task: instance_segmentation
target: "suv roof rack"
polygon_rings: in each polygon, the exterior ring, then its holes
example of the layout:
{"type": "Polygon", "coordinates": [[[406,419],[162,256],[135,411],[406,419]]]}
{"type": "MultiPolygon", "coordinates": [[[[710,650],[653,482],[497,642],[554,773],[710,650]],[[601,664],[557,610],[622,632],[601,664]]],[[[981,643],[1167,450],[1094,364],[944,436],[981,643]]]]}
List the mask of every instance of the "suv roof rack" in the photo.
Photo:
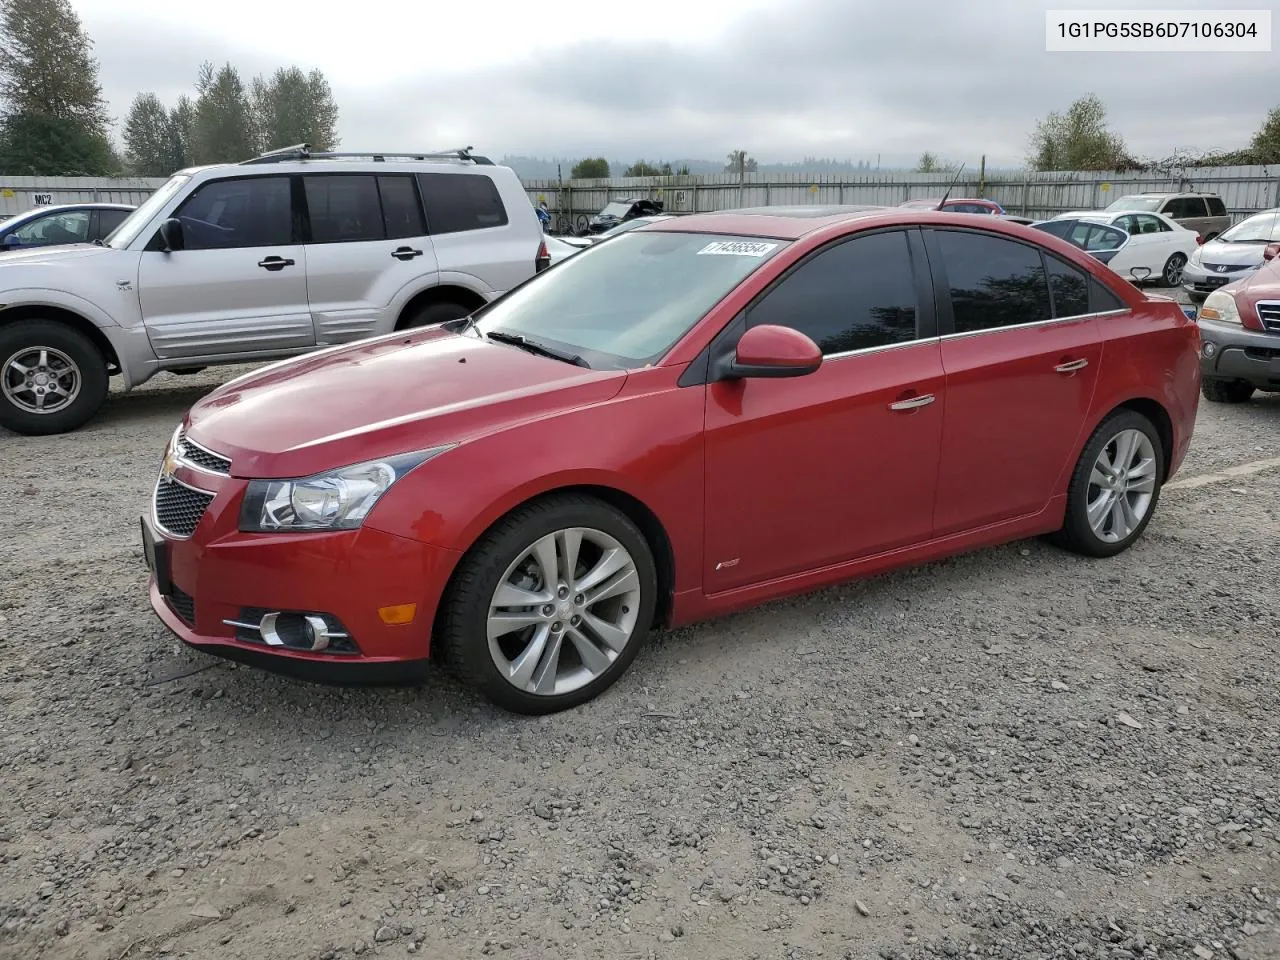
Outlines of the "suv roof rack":
{"type": "Polygon", "coordinates": [[[266,152],[256,157],[243,161],[239,165],[246,165],[305,160],[336,159],[366,159],[378,162],[389,160],[409,160],[454,159],[471,162],[480,165],[494,165],[489,158],[473,154],[471,146],[438,151],[415,152],[385,151],[334,152],[330,151],[314,152],[309,144],[302,143],[266,152]]]}

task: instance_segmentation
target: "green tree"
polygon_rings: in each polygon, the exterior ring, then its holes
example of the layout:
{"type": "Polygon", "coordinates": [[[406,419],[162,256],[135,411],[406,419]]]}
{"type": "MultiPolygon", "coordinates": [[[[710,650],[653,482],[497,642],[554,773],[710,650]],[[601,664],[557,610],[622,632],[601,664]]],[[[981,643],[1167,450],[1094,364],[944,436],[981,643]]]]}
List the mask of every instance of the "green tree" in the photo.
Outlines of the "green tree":
{"type": "Polygon", "coordinates": [[[586,158],[578,162],[572,169],[570,175],[571,179],[608,179],[611,175],[609,163],[603,156],[593,158],[586,158]]]}
{"type": "Polygon", "coordinates": [[[1251,141],[1251,149],[1254,156],[1253,163],[1264,164],[1271,164],[1280,163],[1280,107],[1275,107],[1270,110],[1265,121],[1251,141]]]}
{"type": "MultiPolygon", "coordinates": [[[[644,160],[638,160],[626,169],[623,174],[624,177],[637,177],[658,176],[663,175],[664,171],[657,166],[650,164],[644,160]]],[[[669,163],[666,167],[668,174],[670,170],[669,163]]]]}
{"type": "Polygon", "coordinates": [[[1105,107],[1096,95],[1090,94],[1073,102],[1065,113],[1051,112],[1045,120],[1038,122],[1031,138],[1031,150],[1028,158],[1031,168],[1040,171],[1071,170],[1109,170],[1122,168],[1129,163],[1123,139],[1107,129],[1105,107]]]}
{"type": "Polygon", "coordinates": [[[329,150],[337,145],[336,127],[338,108],[327,80],[321,71],[315,69],[309,74],[294,66],[278,69],[269,80],[259,75],[251,82],[249,96],[251,104],[257,149],[266,151],[300,143],[310,144],[315,150],[329,150]]]}
{"type": "Polygon", "coordinates": [[[259,135],[255,127],[249,96],[237,70],[228,62],[216,70],[212,63],[207,61],[200,66],[192,138],[193,161],[200,163],[236,162],[254,155],[259,135]]]}
{"type": "Polygon", "coordinates": [[[920,157],[914,172],[925,173],[940,173],[953,172],[955,168],[954,164],[942,160],[933,153],[926,151],[920,157]]]}
{"type": "Polygon", "coordinates": [[[758,168],[757,161],[748,155],[746,151],[740,149],[729,152],[724,170],[728,173],[735,173],[741,175],[748,173],[755,173],[758,168]]]}
{"type": "Polygon", "coordinates": [[[68,0],[0,0],[0,169],[19,175],[104,175],[112,171],[115,161],[107,135],[109,120],[98,77],[98,64],[92,53],[92,45],[68,0]]]}
{"type": "Polygon", "coordinates": [[[168,113],[172,139],[172,166],[175,171],[195,164],[193,143],[196,113],[195,103],[187,95],[181,95],[168,113]]]}
{"type": "Polygon", "coordinates": [[[154,93],[139,93],[134,100],[125,121],[123,133],[126,163],[129,169],[137,175],[151,177],[167,176],[183,164],[178,156],[181,148],[169,112],[154,93]]]}

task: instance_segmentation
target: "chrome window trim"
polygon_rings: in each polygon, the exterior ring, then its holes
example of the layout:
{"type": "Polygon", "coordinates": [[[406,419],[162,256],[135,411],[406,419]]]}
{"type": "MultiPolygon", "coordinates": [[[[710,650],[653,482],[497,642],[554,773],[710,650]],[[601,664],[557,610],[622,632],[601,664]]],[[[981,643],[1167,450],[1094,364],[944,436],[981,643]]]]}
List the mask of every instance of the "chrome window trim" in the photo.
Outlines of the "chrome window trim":
{"type": "Polygon", "coordinates": [[[940,339],[937,335],[925,338],[916,338],[901,342],[839,352],[823,356],[823,363],[850,357],[884,352],[927,343],[937,343],[940,339]]]}
{"type": "Polygon", "coordinates": [[[1007,331],[1026,329],[1060,323],[1132,313],[1132,308],[1123,308],[1116,310],[1111,310],[1064,317],[1059,317],[1025,323],[972,331],[955,332],[941,336],[940,339],[945,340],[964,338],[999,333],[1007,331]]]}
{"type": "MultiPolygon", "coordinates": [[[[158,517],[157,507],[159,486],[162,481],[166,479],[166,475],[160,472],[154,485],[151,503],[151,518],[157,530],[174,540],[189,540],[194,533],[185,536],[177,534],[161,524],[158,517]]],[[[214,492],[202,489],[185,482],[174,475],[169,475],[167,479],[191,491],[209,497],[211,502],[218,495],[214,492]]]]}

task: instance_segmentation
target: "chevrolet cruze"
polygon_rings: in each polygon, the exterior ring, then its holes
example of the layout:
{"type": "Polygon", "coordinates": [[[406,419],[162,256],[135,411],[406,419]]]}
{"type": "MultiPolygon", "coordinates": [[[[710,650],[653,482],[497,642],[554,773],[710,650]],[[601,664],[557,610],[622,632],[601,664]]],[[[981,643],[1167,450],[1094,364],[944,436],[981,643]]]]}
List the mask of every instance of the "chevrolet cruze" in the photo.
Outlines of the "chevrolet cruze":
{"type": "Polygon", "coordinates": [[[352,343],[273,365],[227,383],[193,406],[170,440],[142,528],[154,611],[185,643],[210,652],[313,678],[395,680],[438,658],[500,706],[531,714],[563,709],[593,698],[625,672],[651,628],[678,625],[847,579],[1042,533],[1077,553],[1103,558],[1130,547],[1151,520],[1164,482],[1180,467],[1191,437],[1200,388],[1197,327],[1172,300],[1145,295],[1077,248],[1042,232],[986,216],[911,210],[808,207],[741,211],[662,220],[582,251],[461,321],[352,343]]]}

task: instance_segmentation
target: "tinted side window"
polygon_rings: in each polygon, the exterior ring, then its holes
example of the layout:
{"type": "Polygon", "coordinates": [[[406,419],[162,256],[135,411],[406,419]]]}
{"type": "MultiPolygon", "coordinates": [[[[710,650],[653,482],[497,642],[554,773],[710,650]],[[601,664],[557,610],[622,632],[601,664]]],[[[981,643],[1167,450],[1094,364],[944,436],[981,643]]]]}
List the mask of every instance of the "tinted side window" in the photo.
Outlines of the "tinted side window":
{"type": "Polygon", "coordinates": [[[908,241],[904,232],[894,231],[857,238],[833,245],[808,259],[785,278],[748,311],[747,326],[773,324],[791,327],[808,335],[827,355],[911,341],[916,337],[918,302],[908,241]]]}
{"type": "Polygon", "coordinates": [[[1089,282],[1090,313],[1098,313],[1125,309],[1124,303],[1113,293],[1096,280],[1091,278],[1089,282]]]}
{"type": "Polygon", "coordinates": [[[1071,234],[1073,230],[1080,222],[1075,220],[1055,220],[1035,225],[1037,229],[1065,239],[1071,234]]]}
{"type": "Polygon", "coordinates": [[[378,186],[381,199],[383,216],[387,238],[396,239],[422,236],[426,233],[422,209],[412,177],[407,175],[397,176],[378,176],[378,186]]]}
{"type": "Polygon", "coordinates": [[[370,241],[385,239],[385,234],[376,178],[371,175],[308,175],[303,178],[311,229],[311,241],[317,243],[370,241]]]}
{"type": "Polygon", "coordinates": [[[105,209],[99,211],[99,225],[98,232],[99,238],[105,238],[119,226],[129,215],[129,211],[105,209]]]}
{"type": "Polygon", "coordinates": [[[203,185],[182,205],[177,214],[183,225],[184,246],[188,250],[242,248],[292,243],[293,224],[289,177],[273,176],[214,181],[203,185]]]}
{"type": "Polygon", "coordinates": [[[1223,200],[1217,197],[1207,197],[1206,199],[1209,215],[1217,217],[1226,216],[1227,212],[1223,200]]]}
{"type": "Polygon", "coordinates": [[[74,210],[46,215],[25,224],[12,232],[26,245],[49,245],[83,243],[88,240],[90,213],[86,210],[74,210]]]}
{"type": "Polygon", "coordinates": [[[1139,215],[1136,219],[1139,225],[1140,230],[1143,234],[1163,232],[1170,232],[1171,228],[1163,221],[1153,216],[1147,215],[1139,215]]]}
{"type": "Polygon", "coordinates": [[[1054,316],[1059,318],[1085,315],[1089,313],[1089,279],[1084,272],[1059,260],[1051,255],[1045,256],[1053,299],[1054,316]]]}
{"type": "Polygon", "coordinates": [[[417,175],[426,207],[428,228],[432,234],[439,234],[503,226],[509,221],[496,186],[490,178],[482,174],[461,174],[427,173],[417,175]]]}
{"type": "Polygon", "coordinates": [[[936,231],[936,236],[949,284],[954,318],[954,333],[966,333],[1046,320],[1052,317],[1047,279],[1039,250],[1025,244],[992,236],[954,231],[936,231]]]}

